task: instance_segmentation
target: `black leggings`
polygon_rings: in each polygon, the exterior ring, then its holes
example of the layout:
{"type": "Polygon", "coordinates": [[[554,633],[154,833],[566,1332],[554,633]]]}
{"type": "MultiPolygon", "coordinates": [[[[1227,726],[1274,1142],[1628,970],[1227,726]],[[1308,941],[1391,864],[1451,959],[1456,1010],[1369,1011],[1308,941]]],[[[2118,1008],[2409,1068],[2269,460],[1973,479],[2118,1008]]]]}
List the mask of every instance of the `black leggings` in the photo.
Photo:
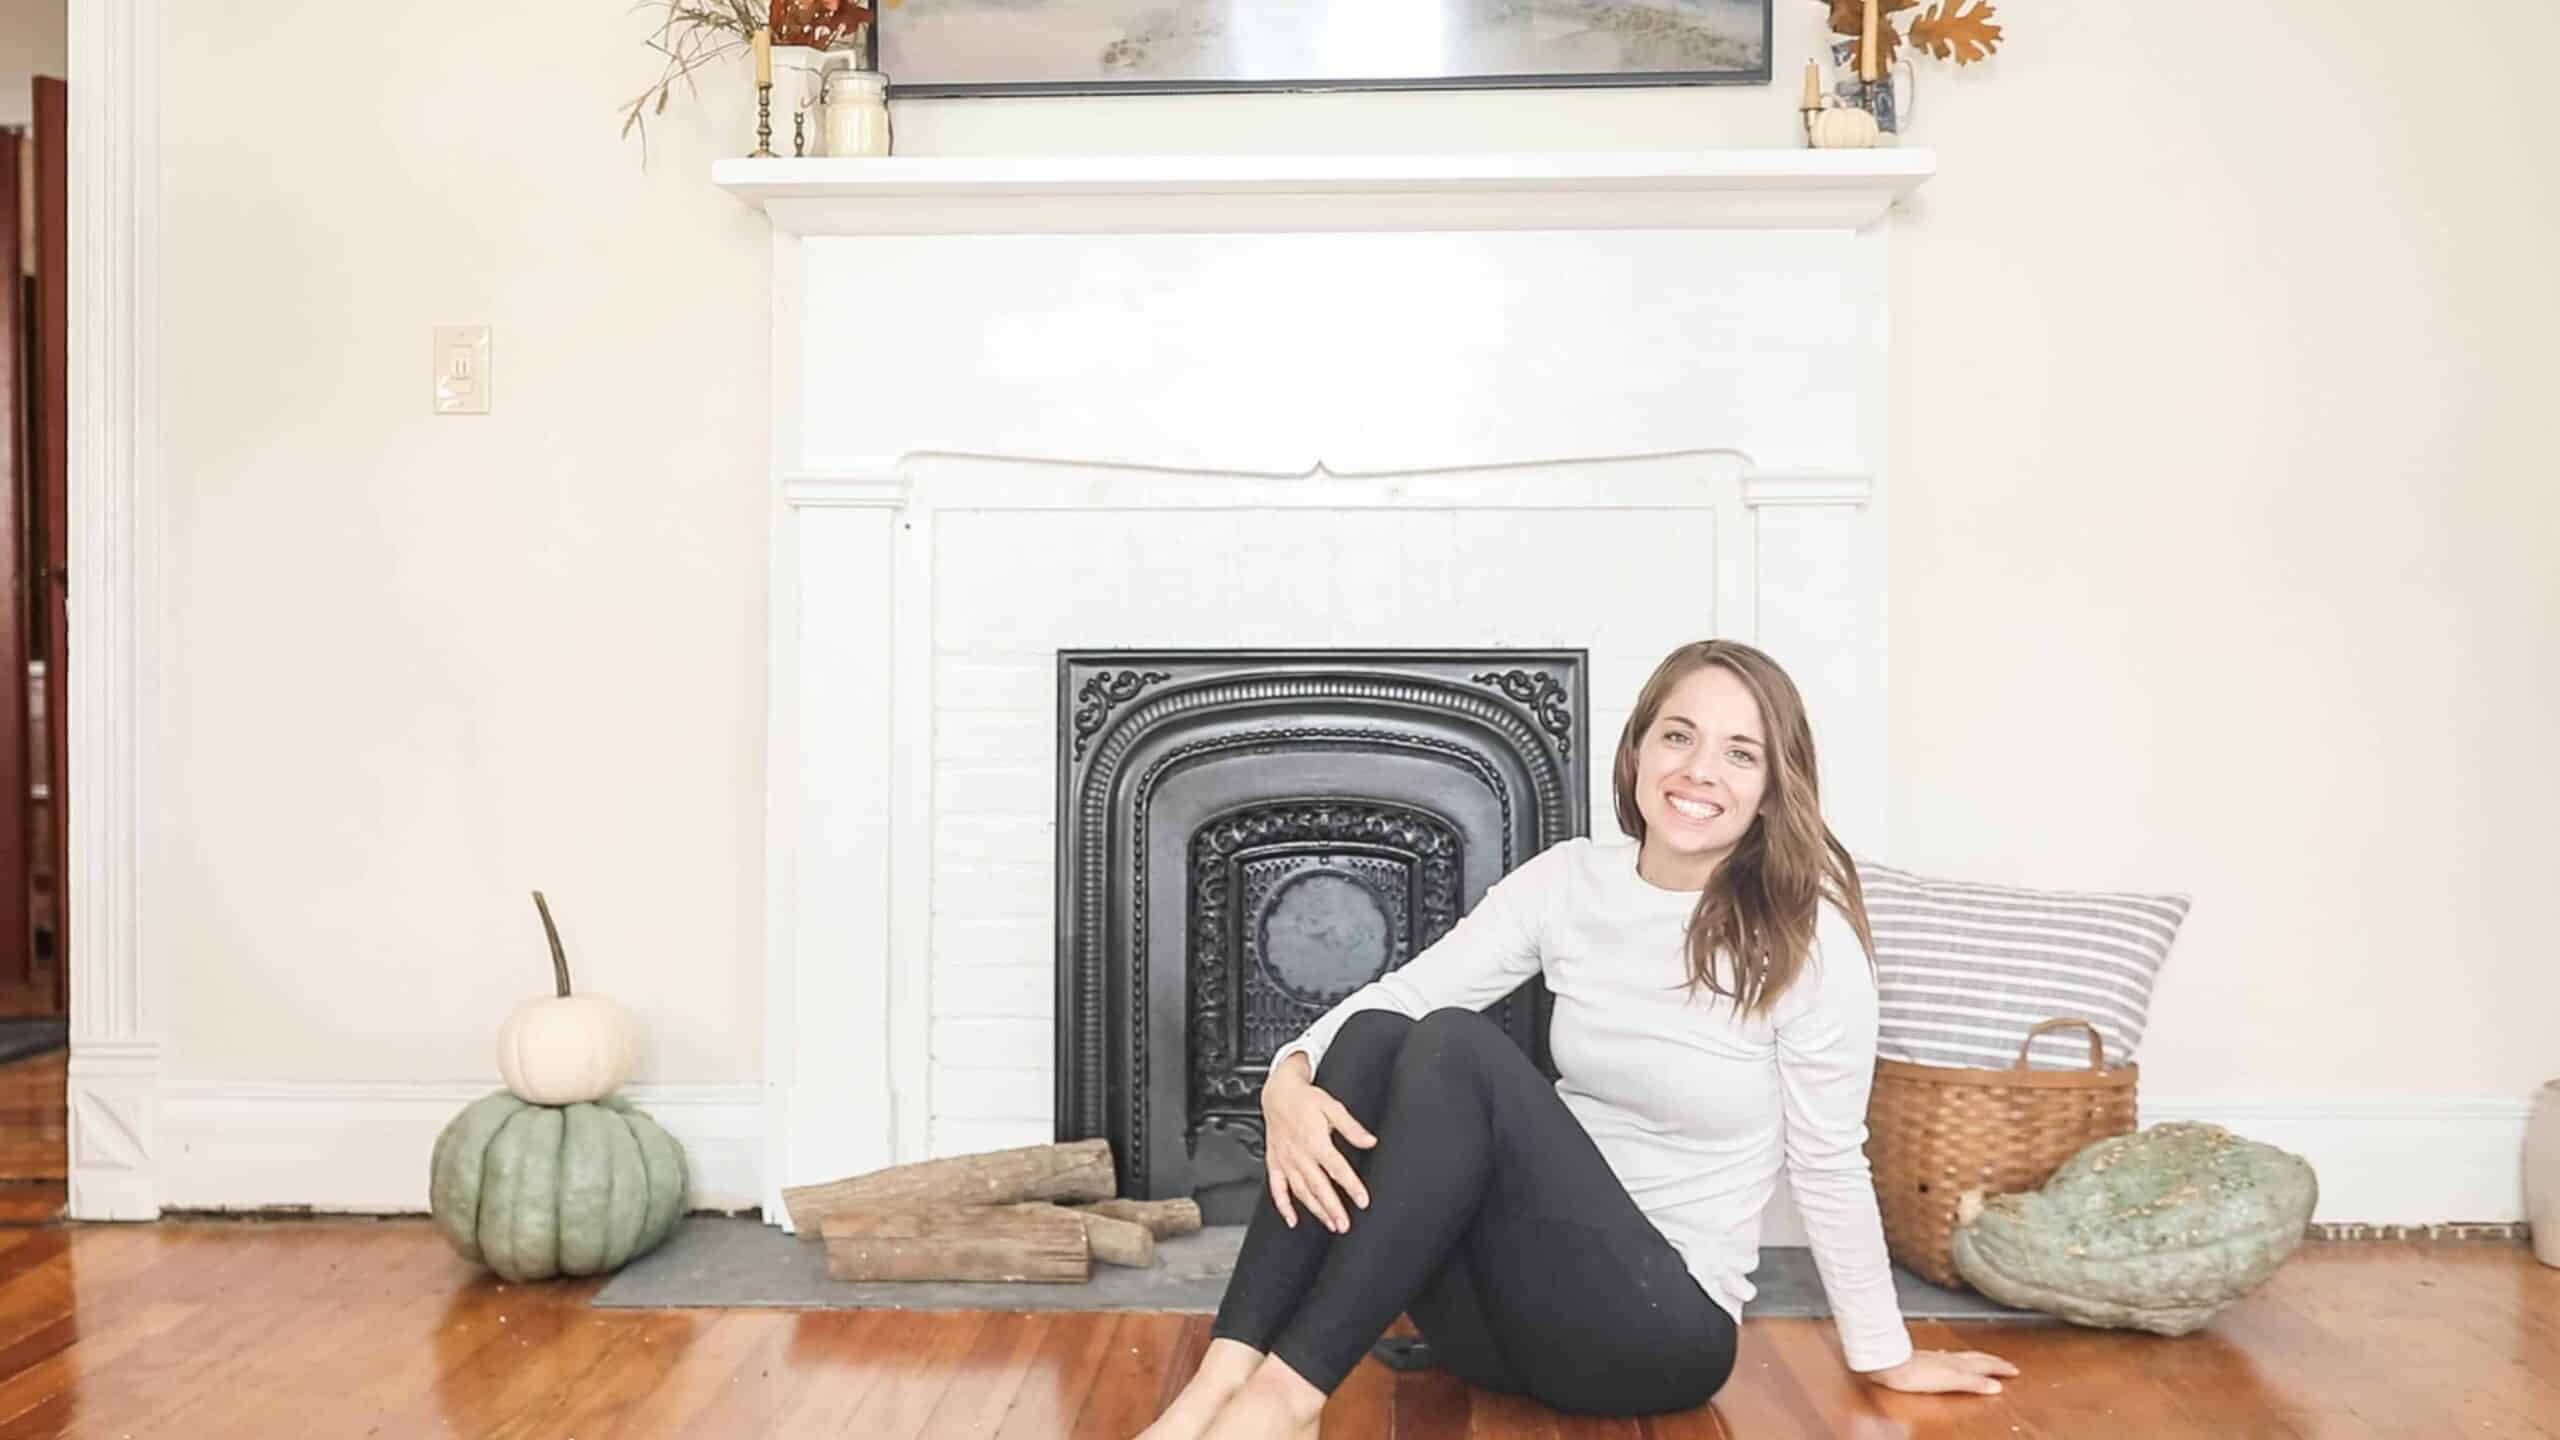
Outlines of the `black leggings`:
{"type": "Polygon", "coordinates": [[[1314,1078],[1379,1140],[1373,1150],[1341,1145],[1372,1197],[1366,1211],[1343,1202],[1351,1227],[1337,1237],[1301,1205],[1297,1227],[1283,1223],[1267,1190],[1255,1212],[1212,1334],[1277,1356],[1301,1377],[1330,1394],[1400,1313],[1409,1312],[1446,1369],[1484,1388],[1528,1395],[1562,1411],[1609,1415],[1656,1413],[1700,1406],[1720,1388],[1734,1367],[1737,1335],[1731,1316],[1700,1289],[1674,1248],[1641,1213],[1551,1084],[1498,1026],[1474,1012],[1445,1008],[1417,1023],[1392,1012],[1361,1011],[1342,1026],[1314,1078]]]}

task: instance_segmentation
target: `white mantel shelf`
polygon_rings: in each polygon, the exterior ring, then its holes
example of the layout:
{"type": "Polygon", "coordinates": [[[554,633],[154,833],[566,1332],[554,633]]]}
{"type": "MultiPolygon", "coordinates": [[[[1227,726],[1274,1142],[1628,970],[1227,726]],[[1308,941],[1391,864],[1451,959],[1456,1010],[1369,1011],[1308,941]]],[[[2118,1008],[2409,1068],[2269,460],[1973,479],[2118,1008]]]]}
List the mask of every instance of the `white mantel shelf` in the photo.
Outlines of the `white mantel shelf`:
{"type": "Polygon", "coordinates": [[[807,235],[979,233],[1624,228],[1864,228],[1935,172],[1934,151],[1893,148],[1296,156],[1098,156],[1039,158],[725,159],[714,164],[714,183],[768,214],[780,230],[807,235]]]}

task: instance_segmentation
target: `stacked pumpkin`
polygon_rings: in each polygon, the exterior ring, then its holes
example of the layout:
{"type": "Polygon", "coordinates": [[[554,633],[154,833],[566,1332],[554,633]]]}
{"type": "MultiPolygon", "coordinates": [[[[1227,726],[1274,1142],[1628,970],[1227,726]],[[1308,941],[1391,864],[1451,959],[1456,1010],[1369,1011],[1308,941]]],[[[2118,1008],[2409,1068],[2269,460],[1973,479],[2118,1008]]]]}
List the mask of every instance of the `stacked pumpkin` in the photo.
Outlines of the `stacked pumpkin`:
{"type": "Polygon", "coordinates": [[[629,1076],[636,1054],[636,1029],[628,1012],[606,996],[573,994],[565,952],[543,895],[533,894],[551,947],[556,994],[518,1007],[499,1033],[499,1065],[506,1087],[466,1107],[439,1135],[431,1159],[430,1212],[460,1254],[515,1282],[606,1273],[655,1248],[672,1230],[688,1191],[684,1152],[662,1127],[614,1093],[629,1076]]]}

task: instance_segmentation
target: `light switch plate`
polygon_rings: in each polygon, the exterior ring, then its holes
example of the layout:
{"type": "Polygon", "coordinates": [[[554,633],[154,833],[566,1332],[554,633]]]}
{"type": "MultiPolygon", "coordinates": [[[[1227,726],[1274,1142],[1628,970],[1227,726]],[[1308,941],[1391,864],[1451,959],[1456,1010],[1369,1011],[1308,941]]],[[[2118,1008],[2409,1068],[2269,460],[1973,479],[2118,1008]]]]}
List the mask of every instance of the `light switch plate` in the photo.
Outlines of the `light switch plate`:
{"type": "Polygon", "coordinates": [[[437,414],[487,414],[490,408],[491,358],[491,329],[486,325],[434,326],[433,412],[437,414]]]}

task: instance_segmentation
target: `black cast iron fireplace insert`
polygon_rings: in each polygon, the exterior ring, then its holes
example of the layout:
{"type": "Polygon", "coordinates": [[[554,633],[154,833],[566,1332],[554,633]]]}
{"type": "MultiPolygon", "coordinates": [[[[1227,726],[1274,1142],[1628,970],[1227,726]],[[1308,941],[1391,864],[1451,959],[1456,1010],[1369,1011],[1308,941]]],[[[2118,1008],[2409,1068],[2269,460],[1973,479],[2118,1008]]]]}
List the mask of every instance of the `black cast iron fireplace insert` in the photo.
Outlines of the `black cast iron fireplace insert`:
{"type": "MultiPolygon", "coordinates": [[[[1578,650],[1290,651],[1090,651],[1059,654],[1056,1128],[1058,1139],[1110,1138],[1124,1196],[1197,1196],[1210,1224],[1243,1221],[1262,1190],[1260,1087],[1273,1052],[1346,994],[1409,959],[1444,934],[1499,877],[1556,841],[1588,832],[1587,653],[1578,650]]],[[[1487,1010],[1547,1071],[1545,989],[1534,980],[1487,1010]]]]}

